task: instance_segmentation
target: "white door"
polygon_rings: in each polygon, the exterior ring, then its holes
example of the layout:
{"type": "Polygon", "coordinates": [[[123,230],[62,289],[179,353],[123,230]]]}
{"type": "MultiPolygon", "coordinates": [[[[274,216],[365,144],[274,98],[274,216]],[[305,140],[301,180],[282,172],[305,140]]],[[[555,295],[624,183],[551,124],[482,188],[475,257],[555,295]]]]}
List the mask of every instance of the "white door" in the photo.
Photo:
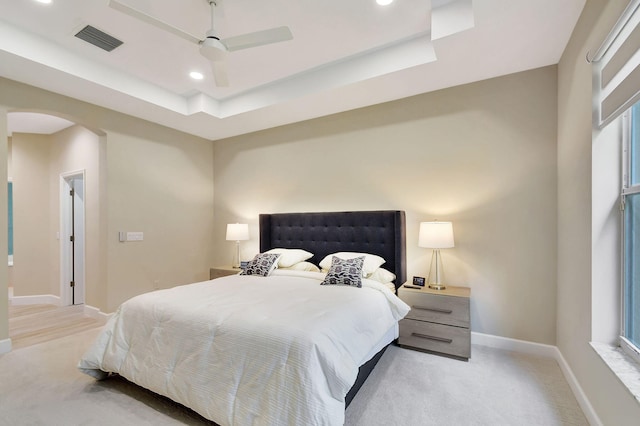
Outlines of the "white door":
{"type": "Polygon", "coordinates": [[[61,192],[60,196],[61,216],[61,299],[64,306],[85,303],[85,197],[84,172],[61,175],[61,192]]]}

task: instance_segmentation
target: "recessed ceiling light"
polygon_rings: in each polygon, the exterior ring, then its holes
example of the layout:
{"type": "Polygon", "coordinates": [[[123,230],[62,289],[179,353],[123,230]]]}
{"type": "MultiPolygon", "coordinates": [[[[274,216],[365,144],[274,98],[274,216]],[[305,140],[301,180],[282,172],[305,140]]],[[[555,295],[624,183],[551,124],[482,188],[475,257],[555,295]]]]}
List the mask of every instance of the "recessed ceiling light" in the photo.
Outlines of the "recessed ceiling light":
{"type": "Polygon", "coordinates": [[[202,73],[195,71],[193,71],[189,74],[192,79],[197,80],[202,80],[204,77],[202,73]]]}
{"type": "Polygon", "coordinates": [[[53,1],[51,0],[36,0],[37,2],[45,4],[49,4],[53,1]]]}
{"type": "Polygon", "coordinates": [[[392,0],[376,0],[377,4],[383,6],[385,6],[390,4],[394,1],[392,0]]]}

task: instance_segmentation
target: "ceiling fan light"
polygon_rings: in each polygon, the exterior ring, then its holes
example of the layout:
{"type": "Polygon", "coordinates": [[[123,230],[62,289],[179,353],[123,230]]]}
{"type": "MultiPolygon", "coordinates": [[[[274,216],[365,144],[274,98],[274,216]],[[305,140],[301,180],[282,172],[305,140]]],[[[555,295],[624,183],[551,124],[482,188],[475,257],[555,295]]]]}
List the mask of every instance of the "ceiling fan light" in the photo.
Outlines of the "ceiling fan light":
{"type": "Polygon", "coordinates": [[[219,39],[212,37],[206,37],[203,41],[200,47],[200,53],[205,57],[211,61],[221,61],[226,58],[227,50],[225,46],[219,39]]]}

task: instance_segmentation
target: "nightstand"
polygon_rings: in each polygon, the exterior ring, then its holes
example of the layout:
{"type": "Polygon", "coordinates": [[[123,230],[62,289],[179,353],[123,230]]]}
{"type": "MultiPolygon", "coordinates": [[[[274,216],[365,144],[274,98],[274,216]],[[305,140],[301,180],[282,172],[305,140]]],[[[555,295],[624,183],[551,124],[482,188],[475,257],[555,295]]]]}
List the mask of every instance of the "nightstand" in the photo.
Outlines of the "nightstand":
{"type": "Polygon", "coordinates": [[[443,354],[462,359],[469,360],[471,353],[470,330],[470,288],[449,286],[445,290],[421,289],[412,289],[401,286],[398,290],[398,296],[412,308],[405,318],[399,321],[400,334],[398,344],[404,347],[443,354]]]}
{"type": "Polygon", "coordinates": [[[216,267],[210,268],[210,279],[220,278],[221,277],[238,274],[238,273],[242,270],[238,268],[234,268],[230,266],[219,266],[221,267],[216,267]]]}

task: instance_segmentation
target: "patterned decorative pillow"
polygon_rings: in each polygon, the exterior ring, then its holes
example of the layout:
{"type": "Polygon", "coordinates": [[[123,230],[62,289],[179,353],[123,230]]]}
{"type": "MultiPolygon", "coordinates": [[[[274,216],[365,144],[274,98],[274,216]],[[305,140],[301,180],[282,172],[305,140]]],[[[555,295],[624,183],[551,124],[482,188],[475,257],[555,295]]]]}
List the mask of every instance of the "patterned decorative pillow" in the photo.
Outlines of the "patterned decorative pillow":
{"type": "Polygon", "coordinates": [[[333,257],[337,257],[344,259],[354,258],[364,256],[365,258],[363,265],[363,277],[366,277],[371,274],[386,261],[381,257],[376,255],[366,253],[354,252],[337,252],[326,256],[319,264],[320,268],[324,271],[329,270],[333,257]]]}
{"type": "Polygon", "coordinates": [[[267,277],[277,266],[277,264],[280,254],[266,253],[259,253],[252,259],[254,260],[249,261],[245,269],[241,273],[240,275],[255,275],[267,277]]]}
{"type": "Polygon", "coordinates": [[[334,256],[329,270],[324,280],[320,285],[342,285],[358,287],[362,287],[362,269],[365,258],[364,256],[348,259],[344,259],[334,256]]]}

